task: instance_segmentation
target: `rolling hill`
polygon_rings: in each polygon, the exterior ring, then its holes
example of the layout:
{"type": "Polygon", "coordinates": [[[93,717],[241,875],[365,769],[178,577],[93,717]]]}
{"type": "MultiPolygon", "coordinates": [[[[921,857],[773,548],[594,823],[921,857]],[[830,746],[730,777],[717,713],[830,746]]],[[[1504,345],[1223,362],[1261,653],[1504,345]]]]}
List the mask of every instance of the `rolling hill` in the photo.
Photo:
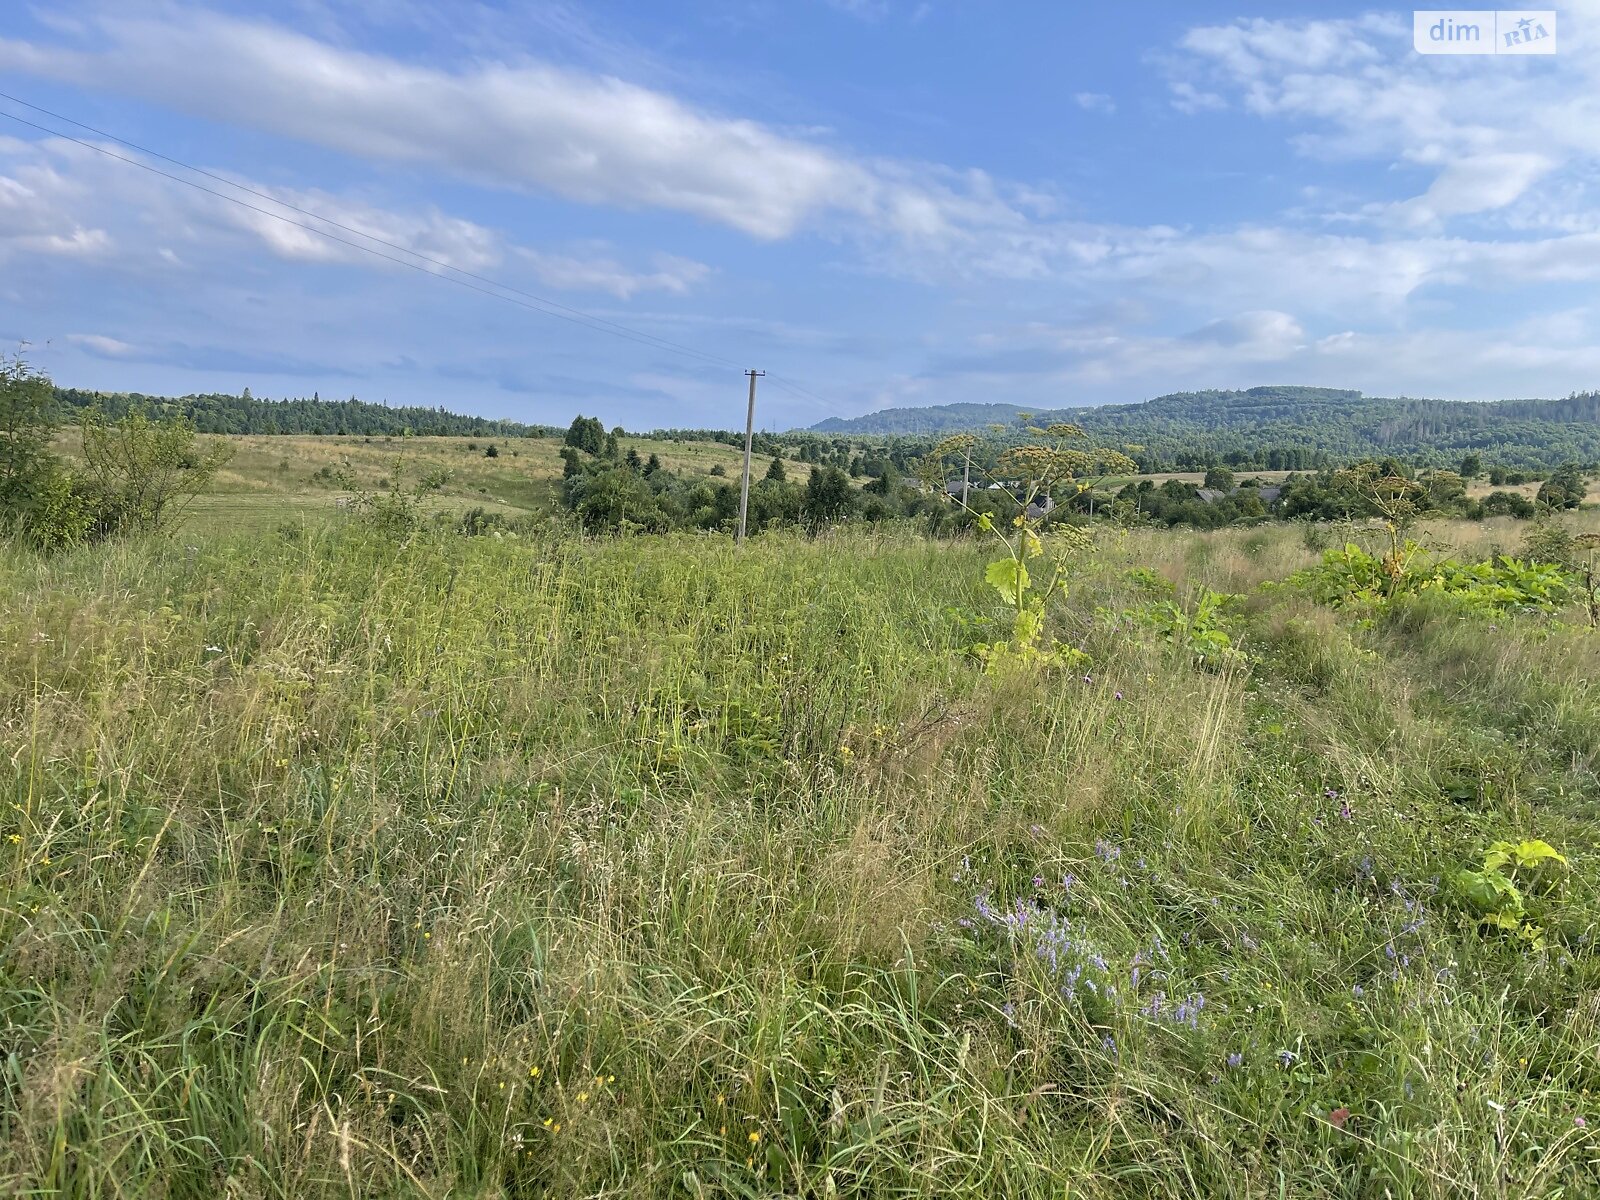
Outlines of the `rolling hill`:
{"type": "Polygon", "coordinates": [[[1386,455],[1422,462],[1450,463],[1471,452],[1507,466],[1546,467],[1568,460],[1600,462],[1600,393],[1577,394],[1561,400],[1509,400],[1479,403],[1423,399],[1367,397],[1358,391],[1310,387],[1276,386],[1241,390],[1174,393],[1136,404],[1042,411],[1008,404],[965,404],[886,410],[852,419],[834,418],[811,427],[811,432],[851,436],[935,436],[961,431],[982,431],[991,424],[1016,426],[1025,411],[1041,421],[1071,420],[1106,444],[1139,446],[1141,460],[1151,467],[1200,463],[1233,455],[1285,468],[1310,468],[1320,460],[1386,455]]]}

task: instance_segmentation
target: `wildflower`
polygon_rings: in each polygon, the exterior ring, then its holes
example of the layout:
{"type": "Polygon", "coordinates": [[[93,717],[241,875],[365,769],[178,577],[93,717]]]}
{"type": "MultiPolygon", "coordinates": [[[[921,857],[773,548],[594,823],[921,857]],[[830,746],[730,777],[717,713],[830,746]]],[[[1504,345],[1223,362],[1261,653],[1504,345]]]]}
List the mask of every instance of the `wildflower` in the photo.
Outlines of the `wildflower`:
{"type": "Polygon", "coordinates": [[[1114,694],[1114,699],[1118,701],[1122,701],[1124,699],[1123,692],[1118,689],[1114,694]]]}
{"type": "Polygon", "coordinates": [[[749,1133],[748,1138],[750,1144],[755,1145],[761,1141],[761,1132],[753,1130],[749,1133]]]}
{"type": "Polygon", "coordinates": [[[580,1091],[577,1096],[577,1101],[581,1104],[586,1103],[588,1098],[588,1091],[580,1091]]]}
{"type": "Polygon", "coordinates": [[[1032,878],[1032,885],[1035,889],[1039,889],[1043,888],[1045,881],[1043,877],[1037,875],[1032,878]]]}
{"type": "Polygon", "coordinates": [[[1233,1052],[1228,1055],[1226,1060],[1228,1068],[1237,1069],[1242,1067],[1243,1057],[1241,1052],[1233,1052]]]}
{"type": "Polygon", "coordinates": [[[21,844],[23,838],[19,835],[14,833],[8,836],[8,840],[15,845],[21,844]]]}
{"type": "Polygon", "coordinates": [[[1582,1115],[1574,1116],[1574,1124],[1580,1128],[1586,1127],[1587,1124],[1586,1120],[1582,1115]]]}
{"type": "Polygon", "coordinates": [[[1330,1124],[1337,1129],[1343,1129],[1350,1114],[1348,1107],[1341,1107],[1331,1111],[1328,1118],[1330,1124]]]}
{"type": "Polygon", "coordinates": [[[1287,1068],[1297,1061],[1299,1056],[1293,1052],[1286,1049],[1280,1051],[1277,1056],[1280,1063],[1283,1067],[1287,1068]]]}

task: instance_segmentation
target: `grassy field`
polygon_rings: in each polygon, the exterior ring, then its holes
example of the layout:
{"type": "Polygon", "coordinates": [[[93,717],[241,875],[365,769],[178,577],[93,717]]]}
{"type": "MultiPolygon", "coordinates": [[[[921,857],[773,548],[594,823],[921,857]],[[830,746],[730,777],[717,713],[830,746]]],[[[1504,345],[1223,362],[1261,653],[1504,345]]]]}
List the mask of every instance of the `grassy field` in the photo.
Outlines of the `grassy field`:
{"type": "MultiPolygon", "coordinates": [[[[332,474],[347,469],[365,489],[380,490],[399,462],[407,480],[413,482],[432,469],[449,473],[447,486],[428,500],[429,509],[454,512],[474,506],[509,516],[550,510],[562,474],[561,442],[557,439],[240,435],[227,438],[234,448],[233,458],[188,510],[187,529],[266,532],[286,521],[331,516],[351,494],[339,488],[332,474]],[[491,459],[485,453],[491,442],[499,453],[491,459]]],[[[656,454],[665,469],[703,476],[718,467],[736,484],[742,467],[742,450],[712,441],[682,442],[626,437],[618,440],[622,455],[635,448],[642,460],[656,454]]],[[[77,434],[68,432],[59,439],[58,448],[70,459],[76,458],[77,434]]],[[[786,459],[789,478],[805,479],[810,466],[786,459]]],[[[763,475],[771,458],[755,459],[756,479],[763,475]]]]}
{"type": "MultiPolygon", "coordinates": [[[[1080,559],[1051,632],[1090,655],[1084,669],[992,678],[962,652],[993,607],[980,547],[865,529],[755,539],[739,554],[720,536],[584,541],[562,534],[472,539],[426,530],[397,543],[338,521],[240,528],[253,484],[276,471],[277,440],[240,456],[207,518],[170,541],[111,545],[46,560],[0,546],[0,836],[1,1192],[60,1197],[1591,1196],[1600,1180],[1600,964],[1594,946],[1600,836],[1600,636],[1570,618],[1480,618],[1421,602],[1370,621],[1318,607],[1275,582],[1316,558],[1305,529],[1111,533],[1080,559]],[[1545,917],[1546,948],[1482,930],[1451,884],[1497,838],[1548,840],[1571,861],[1545,917]],[[1173,581],[1189,612],[1203,587],[1245,595],[1224,628],[1243,653],[1201,663],[1137,617],[1151,586],[1137,567],[1173,581]]],[[[1434,525],[1426,537],[1472,557],[1518,548],[1526,524],[1434,525]]],[[[539,456],[521,446],[475,479],[509,505],[539,456]]],[[[315,440],[288,468],[309,475],[317,453],[390,454],[315,440]]]]}

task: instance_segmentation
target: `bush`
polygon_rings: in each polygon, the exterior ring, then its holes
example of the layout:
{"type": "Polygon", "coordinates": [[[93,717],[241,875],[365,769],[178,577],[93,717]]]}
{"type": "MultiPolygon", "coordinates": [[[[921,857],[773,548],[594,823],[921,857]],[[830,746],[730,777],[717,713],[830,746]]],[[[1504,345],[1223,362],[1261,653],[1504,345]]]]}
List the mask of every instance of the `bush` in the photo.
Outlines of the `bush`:
{"type": "Polygon", "coordinates": [[[1558,564],[1570,568],[1575,566],[1578,556],[1575,537],[1571,531],[1554,521],[1545,520],[1537,523],[1528,533],[1524,540],[1523,550],[1526,557],[1533,561],[1558,564]]]}
{"type": "Polygon", "coordinates": [[[1510,516],[1520,519],[1528,519],[1534,516],[1537,510],[1535,503],[1520,493],[1497,490],[1483,499],[1479,506],[1479,515],[1483,517],[1510,516]]]}
{"type": "Polygon", "coordinates": [[[1400,557],[1381,559],[1352,544],[1326,552],[1320,565],[1298,571],[1286,581],[1320,603],[1335,607],[1368,605],[1381,609],[1402,598],[1439,594],[1464,607],[1484,613],[1505,613],[1519,611],[1554,611],[1569,600],[1572,586],[1564,568],[1548,561],[1524,563],[1509,557],[1466,565],[1452,559],[1430,560],[1415,543],[1407,542],[1400,557]]]}
{"type": "Polygon", "coordinates": [[[1580,468],[1575,463],[1567,463],[1560,468],[1539,487],[1536,500],[1552,509],[1577,509],[1587,496],[1587,488],[1580,468]]]}
{"type": "Polygon", "coordinates": [[[223,441],[202,444],[191,421],[181,417],[157,422],[138,409],[130,411],[118,425],[111,424],[97,410],[86,410],[81,421],[85,467],[82,489],[92,507],[91,534],[98,536],[159,533],[169,528],[188,504],[232,456],[234,447],[223,441]]]}

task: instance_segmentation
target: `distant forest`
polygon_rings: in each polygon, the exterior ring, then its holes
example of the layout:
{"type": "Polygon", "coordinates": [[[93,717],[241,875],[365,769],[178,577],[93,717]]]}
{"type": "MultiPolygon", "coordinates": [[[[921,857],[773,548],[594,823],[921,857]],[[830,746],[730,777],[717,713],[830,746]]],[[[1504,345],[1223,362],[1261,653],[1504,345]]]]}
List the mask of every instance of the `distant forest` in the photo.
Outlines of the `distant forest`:
{"type": "Polygon", "coordinates": [[[139,407],[153,414],[188,417],[200,432],[214,434],[312,434],[333,435],[559,437],[565,432],[562,428],[455,414],[441,407],[391,406],[355,399],[326,401],[317,396],[276,401],[252,397],[248,389],[240,396],[213,394],[169,398],[130,393],[111,393],[57,387],[56,400],[69,410],[96,407],[114,420],[139,407]]]}
{"type": "MultiPolygon", "coordinates": [[[[1280,470],[1311,470],[1372,456],[1390,456],[1425,466],[1450,466],[1473,452],[1487,461],[1518,469],[1549,469],[1569,460],[1591,465],[1600,462],[1600,393],[1577,394],[1561,400],[1511,400],[1483,403],[1367,397],[1356,391],[1303,387],[1263,387],[1240,391],[1202,391],[1168,395],[1139,404],[1041,411],[1008,404],[958,404],[928,408],[890,409],[853,419],[829,419],[808,432],[838,436],[930,437],[961,431],[986,432],[991,425],[1018,426],[1020,414],[1031,413],[1038,422],[1071,421],[1081,425],[1096,441],[1126,448],[1145,471],[1204,469],[1211,465],[1280,470]]],[[[1015,432],[990,433],[999,441],[1016,437],[1015,432]]]]}

